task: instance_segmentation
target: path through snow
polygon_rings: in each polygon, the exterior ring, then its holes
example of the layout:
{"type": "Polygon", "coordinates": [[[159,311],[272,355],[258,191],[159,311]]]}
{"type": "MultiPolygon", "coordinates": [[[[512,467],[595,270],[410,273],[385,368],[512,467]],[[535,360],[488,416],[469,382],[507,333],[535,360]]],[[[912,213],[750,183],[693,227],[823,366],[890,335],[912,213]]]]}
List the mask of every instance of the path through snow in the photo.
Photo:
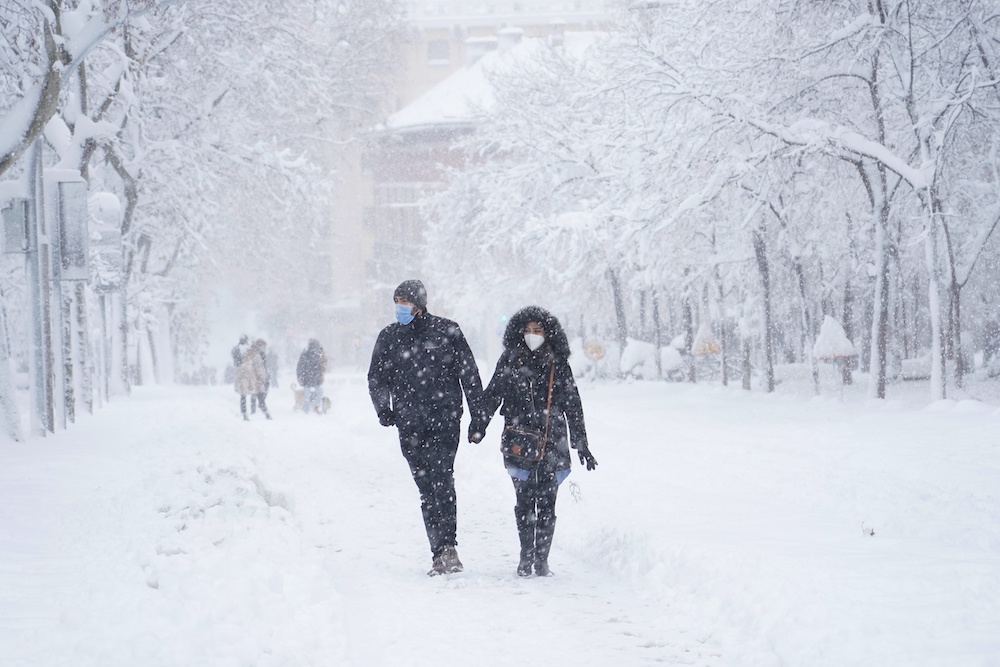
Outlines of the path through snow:
{"type": "Polygon", "coordinates": [[[293,413],[289,392],[271,392],[272,421],[241,422],[231,388],[141,388],[53,437],[0,446],[0,653],[10,665],[376,665],[409,666],[541,664],[562,665],[1000,665],[1000,509],[998,503],[1000,410],[986,404],[943,403],[924,409],[759,395],[718,388],[639,383],[581,387],[598,471],[575,470],[561,491],[551,579],[515,577],[517,543],[512,514],[513,491],[500,463],[495,427],[481,445],[462,445],[457,465],[461,574],[432,578],[416,493],[392,430],[378,427],[360,375],[337,375],[327,389],[335,407],[324,417],[293,413]]]}

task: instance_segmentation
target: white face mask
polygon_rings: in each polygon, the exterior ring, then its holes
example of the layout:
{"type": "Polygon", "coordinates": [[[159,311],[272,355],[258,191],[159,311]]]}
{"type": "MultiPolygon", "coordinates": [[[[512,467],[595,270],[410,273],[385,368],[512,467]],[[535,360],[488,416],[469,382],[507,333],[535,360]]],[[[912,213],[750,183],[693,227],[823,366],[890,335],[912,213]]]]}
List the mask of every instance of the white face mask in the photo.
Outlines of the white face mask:
{"type": "Polygon", "coordinates": [[[524,335],[524,340],[529,350],[534,351],[538,349],[545,341],[545,337],[541,335],[528,333],[524,335]]]}

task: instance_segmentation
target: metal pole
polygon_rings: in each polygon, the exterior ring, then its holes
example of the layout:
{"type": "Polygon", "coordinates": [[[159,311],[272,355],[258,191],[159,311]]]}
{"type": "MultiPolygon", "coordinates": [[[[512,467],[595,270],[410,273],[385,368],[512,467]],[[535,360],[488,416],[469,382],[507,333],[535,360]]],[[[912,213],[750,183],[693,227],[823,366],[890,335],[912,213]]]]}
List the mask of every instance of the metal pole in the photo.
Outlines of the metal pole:
{"type": "Polygon", "coordinates": [[[31,314],[32,351],[33,361],[30,374],[32,391],[31,432],[44,437],[46,433],[54,431],[54,419],[52,401],[52,363],[51,334],[49,314],[49,289],[48,240],[45,233],[41,140],[36,140],[31,148],[28,209],[29,221],[27,226],[28,236],[26,259],[26,268],[31,314]]]}
{"type": "Polygon", "coordinates": [[[54,181],[49,184],[52,190],[50,202],[54,207],[52,218],[53,228],[49,231],[52,241],[49,246],[51,262],[50,286],[54,311],[50,311],[50,319],[54,314],[56,339],[51,339],[53,357],[58,353],[58,367],[54,362],[52,367],[53,379],[58,374],[60,390],[58,395],[54,395],[54,404],[58,402],[58,425],[63,429],[67,429],[68,411],[71,398],[67,383],[72,381],[66,350],[68,344],[67,317],[67,306],[62,287],[62,272],[61,241],[64,223],[63,203],[64,199],[60,183],[54,181]]]}
{"type": "Polygon", "coordinates": [[[101,324],[100,353],[101,358],[100,363],[100,388],[98,393],[102,398],[102,403],[108,401],[110,397],[110,390],[109,381],[111,369],[110,356],[110,342],[108,338],[109,334],[107,322],[107,298],[106,294],[102,292],[98,298],[101,324]]]}

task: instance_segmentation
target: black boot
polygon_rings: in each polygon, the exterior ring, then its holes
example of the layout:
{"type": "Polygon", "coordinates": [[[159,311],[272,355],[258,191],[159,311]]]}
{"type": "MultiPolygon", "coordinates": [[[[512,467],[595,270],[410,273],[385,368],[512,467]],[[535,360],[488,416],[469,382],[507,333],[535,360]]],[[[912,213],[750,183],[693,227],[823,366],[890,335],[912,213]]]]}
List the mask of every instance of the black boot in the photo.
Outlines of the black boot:
{"type": "Polygon", "coordinates": [[[441,547],[434,555],[432,561],[432,569],[426,574],[433,576],[456,573],[462,572],[464,568],[458,556],[456,547],[451,546],[441,547]]]}
{"type": "Polygon", "coordinates": [[[547,577],[552,575],[547,562],[554,534],[555,516],[545,517],[540,516],[537,524],[535,538],[535,551],[534,566],[535,572],[538,576],[547,577]]]}
{"type": "Polygon", "coordinates": [[[534,552],[533,548],[522,547],[521,549],[519,561],[516,572],[519,577],[529,577],[532,573],[532,568],[534,560],[534,552]]]}
{"type": "Polygon", "coordinates": [[[519,533],[521,544],[519,559],[519,563],[516,571],[518,576],[523,577],[531,576],[532,568],[535,558],[535,551],[533,533],[519,533]]]}
{"type": "Polygon", "coordinates": [[[535,559],[535,526],[531,518],[525,516],[521,516],[515,513],[520,545],[519,563],[517,567],[517,575],[521,577],[531,576],[533,564],[535,559]]]}

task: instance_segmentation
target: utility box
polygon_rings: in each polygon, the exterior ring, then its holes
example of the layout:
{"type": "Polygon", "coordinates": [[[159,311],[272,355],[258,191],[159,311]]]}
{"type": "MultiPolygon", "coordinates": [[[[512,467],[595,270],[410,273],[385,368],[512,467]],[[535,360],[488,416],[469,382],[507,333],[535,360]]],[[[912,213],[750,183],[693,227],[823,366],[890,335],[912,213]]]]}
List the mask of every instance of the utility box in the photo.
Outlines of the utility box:
{"type": "Polygon", "coordinates": [[[0,247],[5,254],[22,254],[28,251],[28,201],[24,199],[14,199],[9,201],[9,205],[2,209],[2,241],[0,247]]]}

